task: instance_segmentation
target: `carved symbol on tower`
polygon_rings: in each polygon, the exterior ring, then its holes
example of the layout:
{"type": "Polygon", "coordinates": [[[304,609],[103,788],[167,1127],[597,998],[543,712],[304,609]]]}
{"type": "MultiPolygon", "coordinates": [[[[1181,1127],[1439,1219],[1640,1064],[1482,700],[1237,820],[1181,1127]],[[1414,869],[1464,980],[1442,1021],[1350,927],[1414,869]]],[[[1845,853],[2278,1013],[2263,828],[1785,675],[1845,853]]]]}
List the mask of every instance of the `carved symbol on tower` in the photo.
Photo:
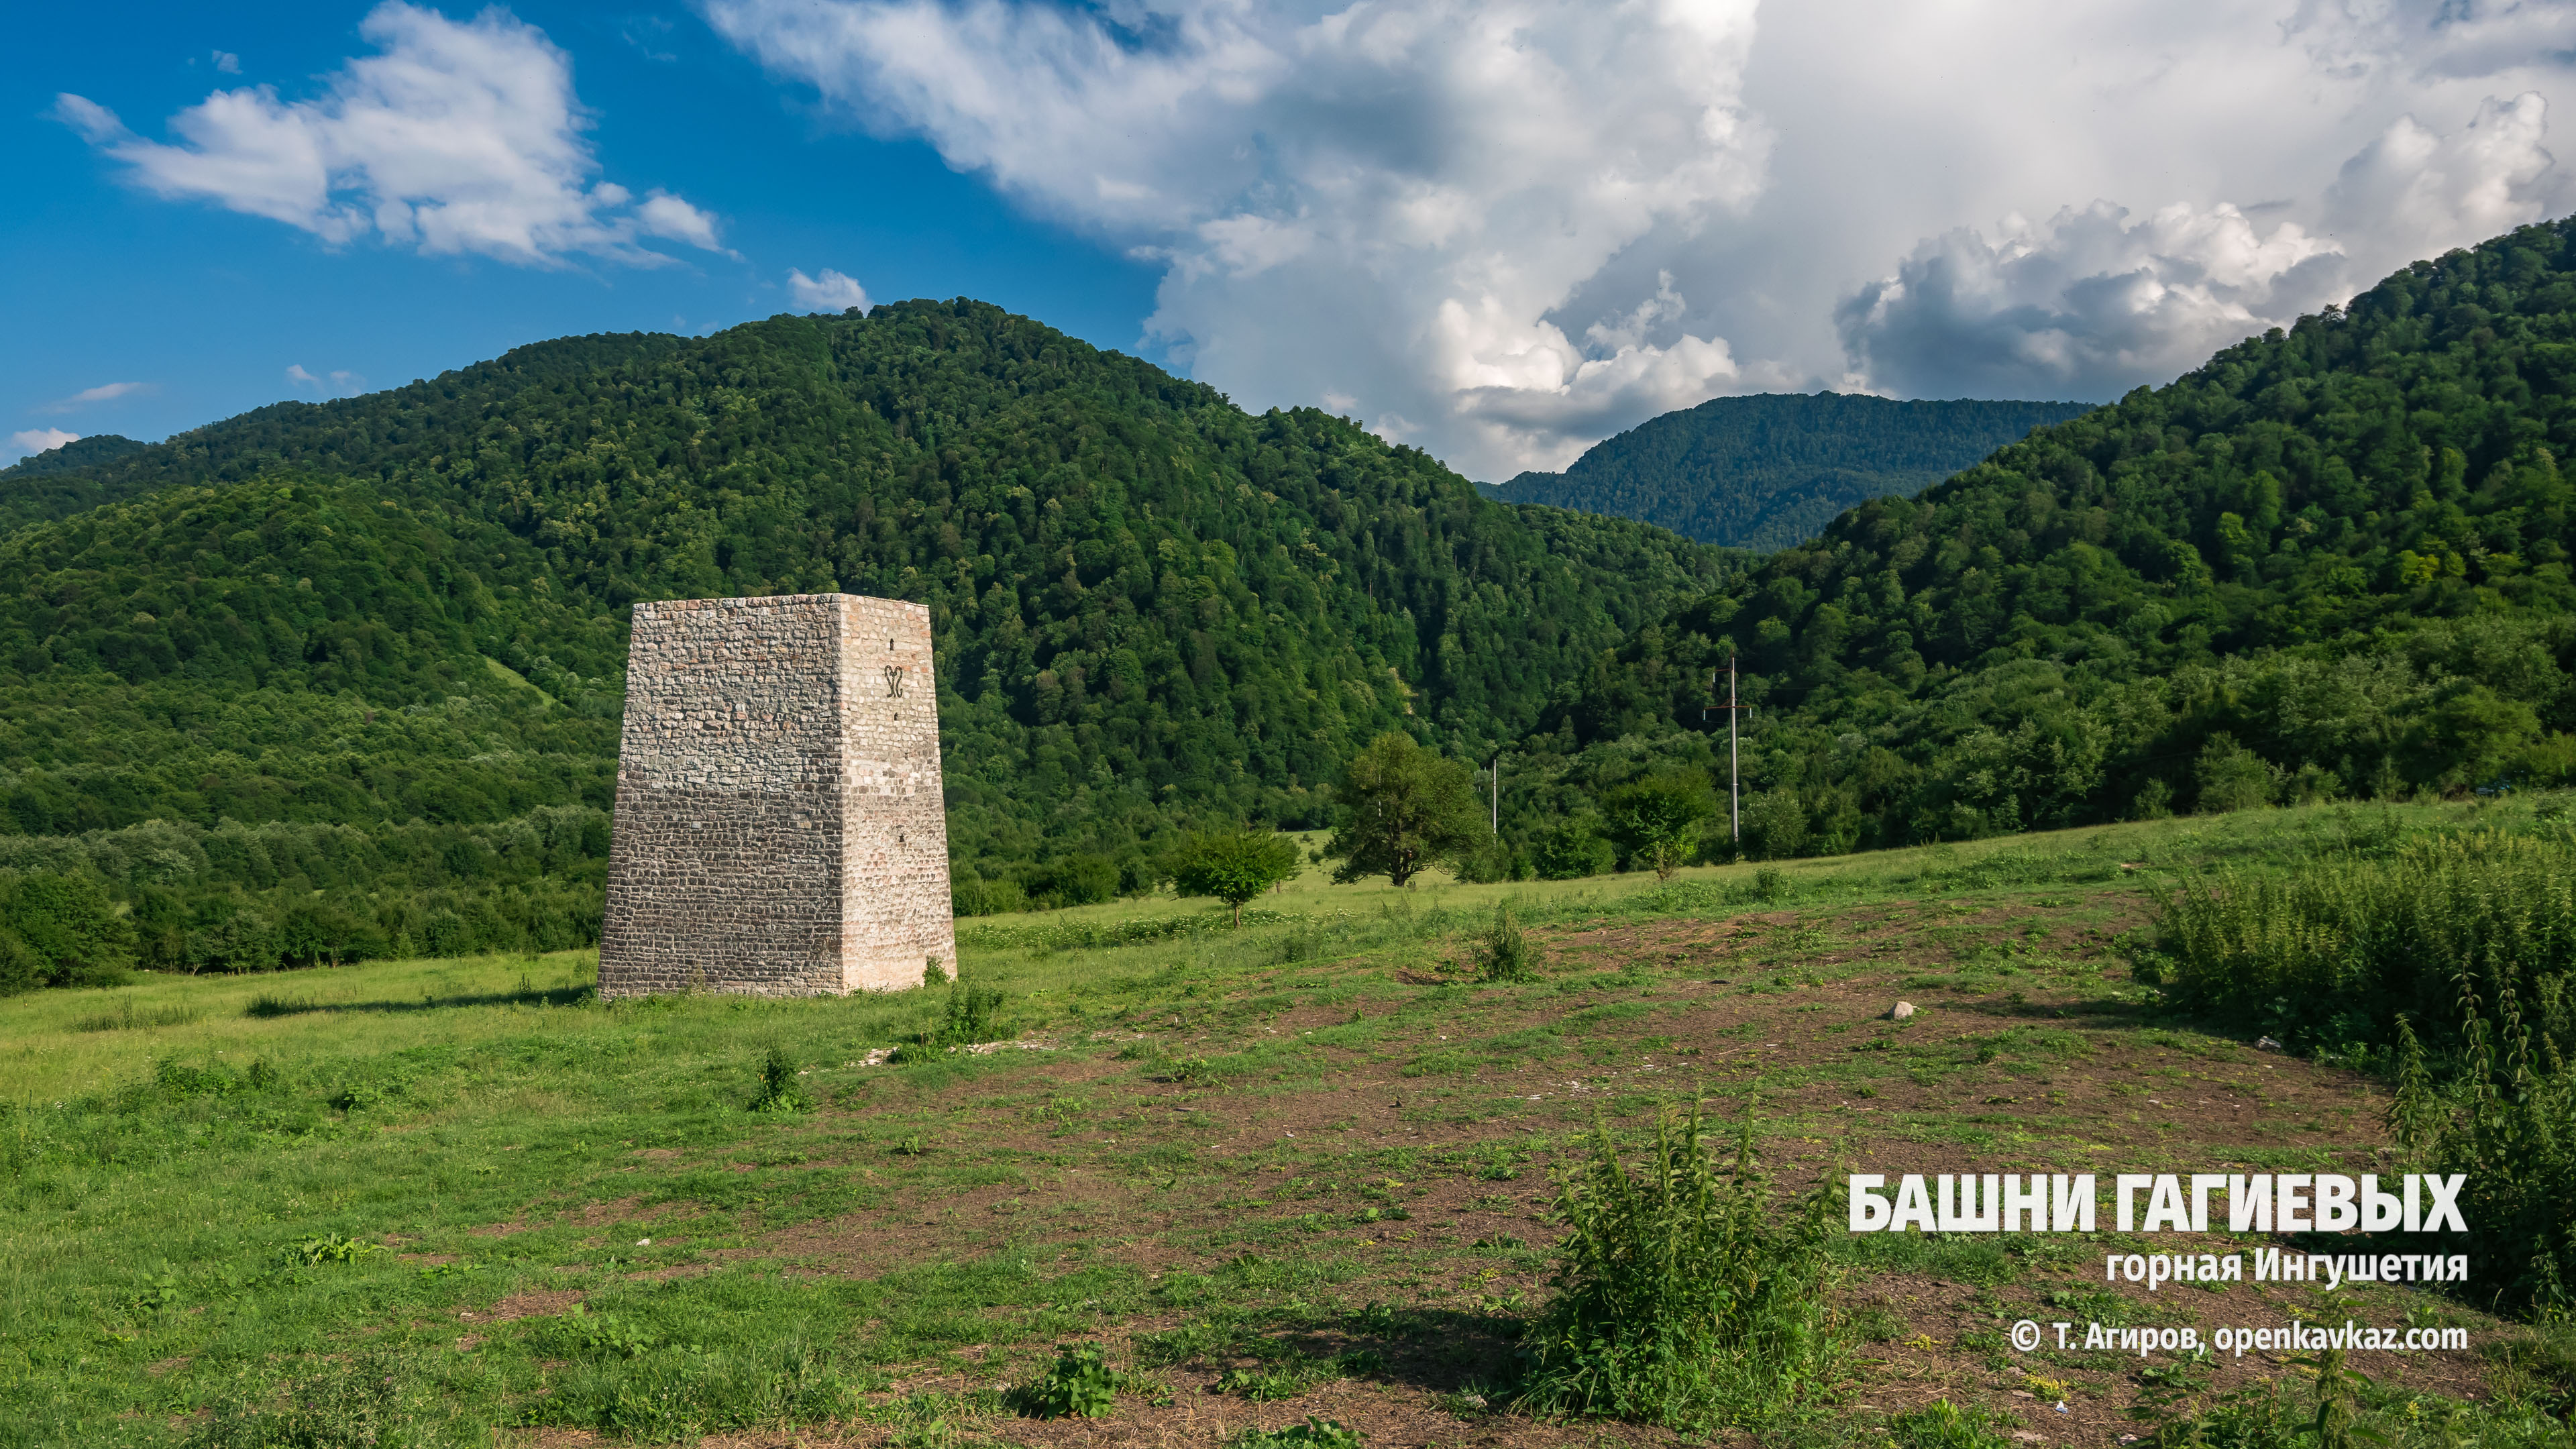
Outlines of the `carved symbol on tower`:
{"type": "Polygon", "coordinates": [[[888,697],[902,697],[904,693],[904,683],[905,667],[897,665],[888,665],[883,667],[883,674],[886,681],[888,697]]]}

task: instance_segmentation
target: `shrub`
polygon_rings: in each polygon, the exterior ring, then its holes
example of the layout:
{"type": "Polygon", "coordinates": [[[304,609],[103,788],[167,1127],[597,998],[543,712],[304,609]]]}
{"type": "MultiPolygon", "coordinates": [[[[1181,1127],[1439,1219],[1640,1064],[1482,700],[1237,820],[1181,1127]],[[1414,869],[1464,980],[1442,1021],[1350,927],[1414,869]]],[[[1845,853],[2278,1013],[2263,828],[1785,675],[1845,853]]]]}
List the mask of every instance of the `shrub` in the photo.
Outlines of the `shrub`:
{"type": "MultiPolygon", "coordinates": [[[[1797,791],[1784,786],[1760,793],[1746,801],[1741,814],[1749,853],[1760,859],[1788,859],[1806,854],[1810,831],[1807,808],[1797,791]]],[[[1983,832],[1962,831],[1954,826],[1945,833],[1951,839],[1983,832]]]]}
{"type": "Polygon", "coordinates": [[[1219,899],[1232,909],[1234,926],[1240,927],[1243,904],[1298,874],[1302,863],[1295,839],[1268,831],[1248,831],[1193,834],[1174,850],[1164,866],[1179,895],[1219,899]]]}
{"type": "Polygon", "coordinates": [[[1525,932],[1514,923],[1507,904],[1497,903],[1493,924],[1471,942],[1471,957],[1481,979],[1498,982],[1519,982],[1534,979],[1536,972],[1535,954],[1529,946],[1525,932]]]}
{"type": "Polygon", "coordinates": [[[1017,1403],[1022,1412],[1040,1418],[1090,1418],[1107,1412],[1114,1407],[1118,1375],[1108,1367],[1099,1347],[1089,1344],[1058,1345],[1057,1358],[1044,1375],[1021,1389],[1017,1403]]]}
{"type": "Polygon", "coordinates": [[[22,875],[0,872],[0,996],[44,986],[106,986],[121,983],[135,960],[134,932],[100,885],[87,879],[42,873],[22,875]]]}
{"type": "Polygon", "coordinates": [[[2223,731],[2210,737],[2197,759],[2194,772],[2198,788],[2198,805],[2202,813],[2222,813],[2269,805],[2278,791],[2274,770],[2252,751],[2240,745],[2223,731]]]}
{"type": "Polygon", "coordinates": [[[1652,775],[1611,790],[1602,798],[1601,808],[1613,836],[1634,865],[1653,869],[1660,880],[1669,880],[1676,869],[1694,852],[1702,823],[1716,808],[1704,772],[1676,771],[1652,775]]]}
{"type": "Polygon", "coordinates": [[[423,924],[422,947],[426,955],[433,957],[454,957],[469,954],[475,947],[475,935],[470,923],[459,912],[442,909],[431,913],[423,924]]]}
{"type": "Polygon", "coordinates": [[[917,1063],[941,1056],[954,1047],[1000,1039],[999,1011],[1006,998],[1001,991],[972,983],[962,973],[951,982],[942,1015],[898,1047],[892,1059],[897,1064],[917,1063]]]}
{"type": "Polygon", "coordinates": [[[757,1112],[790,1113],[805,1109],[810,1103],[799,1081],[799,1069],[794,1059],[776,1045],[766,1051],[761,1070],[761,1088],[748,1109],[757,1112]]]}
{"type": "Polygon", "coordinates": [[[1653,1155],[1633,1173],[1621,1163],[1604,1128],[1591,1161],[1562,1179],[1555,1208],[1568,1229],[1558,1247],[1553,1298],[1532,1330],[1521,1403],[1535,1412],[1619,1417],[1691,1433],[1780,1422],[1810,1411],[1839,1375],[1844,1349],[1826,1301],[1836,1276],[1827,1256],[1831,1206],[1820,1186],[1786,1225],[1773,1223],[1769,1188],[1759,1170],[1748,1123],[1740,1135],[1732,1170],[1722,1174],[1701,1145],[1701,1120],[1696,1110],[1683,1124],[1668,1115],[1658,1123],[1653,1155]]]}
{"type": "Polygon", "coordinates": [[[1537,835],[1533,866],[1539,878],[1552,880],[1579,879],[1614,870],[1617,858],[1611,844],[1597,835],[1590,819],[1580,816],[1551,822],[1537,835]]]}
{"type": "Polygon", "coordinates": [[[1016,881],[1005,879],[986,879],[977,874],[967,873],[959,875],[952,887],[952,909],[955,915],[966,917],[991,915],[1024,910],[1028,904],[1024,891],[1016,881]]]}
{"type": "Polygon", "coordinates": [[[1001,991],[971,983],[962,976],[951,982],[947,1003],[938,1032],[943,1044],[956,1045],[979,1043],[995,1039],[999,1010],[1005,999],[1001,991]]]}
{"type": "Polygon", "coordinates": [[[1100,855],[1079,853],[1023,868],[1019,883],[1030,903],[1050,908],[1102,903],[1117,897],[1121,875],[1118,863],[1100,855]]]}
{"type": "Polygon", "coordinates": [[[1495,839],[1459,857],[1452,868],[1456,878],[1461,883],[1501,883],[1530,879],[1535,873],[1534,865],[1528,857],[1506,841],[1495,839]]]}

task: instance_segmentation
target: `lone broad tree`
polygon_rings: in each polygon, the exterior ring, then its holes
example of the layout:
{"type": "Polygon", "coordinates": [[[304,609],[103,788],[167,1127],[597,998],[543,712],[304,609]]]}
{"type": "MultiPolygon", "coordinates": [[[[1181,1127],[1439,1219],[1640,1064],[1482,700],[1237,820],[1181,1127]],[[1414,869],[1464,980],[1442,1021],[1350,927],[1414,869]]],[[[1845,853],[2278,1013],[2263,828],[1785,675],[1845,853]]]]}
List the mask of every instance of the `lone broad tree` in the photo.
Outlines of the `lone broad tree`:
{"type": "Polygon", "coordinates": [[[1333,879],[1344,884],[1382,873],[1396,886],[1405,887],[1424,868],[1471,853],[1487,834],[1471,773],[1465,765],[1425,750],[1407,735],[1391,732],[1376,739],[1349,762],[1339,793],[1338,826],[1324,854],[1339,861],[1333,879]]]}
{"type": "Polygon", "coordinates": [[[1192,835],[1171,854],[1165,868],[1177,891],[1184,896],[1213,897],[1226,903],[1233,909],[1233,925],[1239,929],[1242,905],[1273,886],[1298,874],[1300,853],[1292,838],[1267,832],[1243,831],[1192,835]]]}

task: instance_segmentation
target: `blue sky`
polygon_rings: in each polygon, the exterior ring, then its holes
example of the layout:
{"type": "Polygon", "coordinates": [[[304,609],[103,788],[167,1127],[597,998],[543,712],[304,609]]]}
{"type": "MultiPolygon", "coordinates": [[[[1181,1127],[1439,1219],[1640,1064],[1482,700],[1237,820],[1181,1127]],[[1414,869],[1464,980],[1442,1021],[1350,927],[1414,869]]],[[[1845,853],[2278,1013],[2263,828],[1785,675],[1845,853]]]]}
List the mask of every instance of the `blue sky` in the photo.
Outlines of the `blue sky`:
{"type": "Polygon", "coordinates": [[[397,385],[547,337],[598,331],[701,331],[790,310],[789,269],[859,278],[873,299],[971,294],[1035,316],[1105,347],[1134,348],[1158,272],[1019,212],[917,139],[878,140],[765,77],[686,11],[610,13],[574,6],[519,4],[513,11],[569,53],[603,177],[639,193],[662,186],[717,215],[722,243],[741,258],[661,244],[677,264],[645,268],[572,256],[560,267],[519,266],[477,255],[432,257],[377,241],[333,246],[299,229],[203,201],[162,199],[136,187],[52,110],[63,91],[106,105],[146,137],[217,88],[267,83],[292,99],[369,47],[357,32],[368,6],[325,3],[240,7],[45,6],[20,14],[18,42],[0,51],[0,129],[16,180],[0,220],[0,365],[0,434],[47,428],[154,438],[275,401],[397,385]],[[83,392],[125,382],[141,386],[97,403],[70,402],[83,392]],[[215,71],[217,51],[238,57],[238,76],[215,71]],[[322,380],[290,383],[290,366],[322,380]]]}
{"type": "Polygon", "coordinates": [[[554,335],[605,330],[697,331],[855,298],[973,295],[1209,381],[1248,406],[1322,404],[1487,479],[1566,463],[1599,437],[1718,394],[1831,387],[1895,395],[2104,399],[2173,377],[2223,345],[2352,294],[2399,264],[2569,211],[2576,181],[2549,149],[2549,120],[2576,72],[2576,0],[2105,0],[2082,6],[1900,0],[1473,0],[696,0],[659,9],[344,2],[189,8],[101,2],[18,13],[0,60],[0,336],[0,461],[68,434],[158,437],[270,402],[392,386],[554,335]]]}

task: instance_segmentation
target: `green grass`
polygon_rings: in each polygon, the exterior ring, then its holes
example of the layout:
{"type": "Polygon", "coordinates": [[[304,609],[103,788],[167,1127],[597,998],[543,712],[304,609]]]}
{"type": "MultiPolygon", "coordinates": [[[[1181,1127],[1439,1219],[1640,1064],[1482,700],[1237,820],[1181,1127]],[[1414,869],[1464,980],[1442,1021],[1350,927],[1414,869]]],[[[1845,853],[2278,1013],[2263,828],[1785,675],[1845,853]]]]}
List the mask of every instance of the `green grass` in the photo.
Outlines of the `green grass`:
{"type": "MultiPolygon", "coordinates": [[[[1093,949],[978,930],[1198,918],[1204,905],[1167,899],[961,923],[961,968],[991,999],[978,1008],[942,989],[812,1001],[698,996],[598,1004],[590,955],[396,962],[241,979],[152,978],[0,1002],[0,1445],[284,1441],[280,1404],[310,1403],[381,1432],[473,1443],[510,1424],[550,1423],[643,1441],[834,1420],[882,1437],[1010,1432],[1010,1391],[1042,1379],[1062,1343],[1102,1343],[1112,1365],[1156,1359],[1168,1393],[1121,1369],[1118,1413],[1153,1414],[1175,1392],[1347,1418],[1331,1394],[1385,1393],[1469,1416],[1500,1411],[1518,1340],[1548,1301],[1551,1175],[1575,1161],[1597,1116],[1629,1153],[1667,1104],[1747,1127],[1793,1189],[1839,1152],[1963,1152],[2033,1165],[2330,1159],[2370,1125],[2353,1079],[2156,1012],[2111,945],[2144,918],[2140,875],[2227,860],[2277,869],[2378,821],[2322,809],[2143,824],[1865,857],[1554,884],[1329,888],[1310,875],[1255,905],[1278,919],[1093,949]],[[2163,1120],[2145,1098],[2258,1075],[2305,1090],[2289,1126],[2163,1120]],[[1468,946],[1505,900],[1533,947],[1535,980],[1479,982],[1468,946]],[[1902,991],[1923,1009],[1900,1029],[1876,1017],[1902,991]],[[911,1042],[922,1059],[865,1064],[911,1042]]],[[[1968,1329],[1913,1315],[1884,1351],[1921,1334],[1949,1346],[2081,1279],[2081,1254],[1894,1238],[1835,1251],[1854,1284],[1932,1282],[1994,1302],[1968,1329]]],[[[2531,803],[2401,809],[2407,826],[2530,822],[2531,803]]],[[[1983,1392],[1991,1349],[1943,1347],[1955,1400],[1983,1392]]],[[[1866,1422],[1867,1379],[1833,1390],[1866,1422]]]]}

